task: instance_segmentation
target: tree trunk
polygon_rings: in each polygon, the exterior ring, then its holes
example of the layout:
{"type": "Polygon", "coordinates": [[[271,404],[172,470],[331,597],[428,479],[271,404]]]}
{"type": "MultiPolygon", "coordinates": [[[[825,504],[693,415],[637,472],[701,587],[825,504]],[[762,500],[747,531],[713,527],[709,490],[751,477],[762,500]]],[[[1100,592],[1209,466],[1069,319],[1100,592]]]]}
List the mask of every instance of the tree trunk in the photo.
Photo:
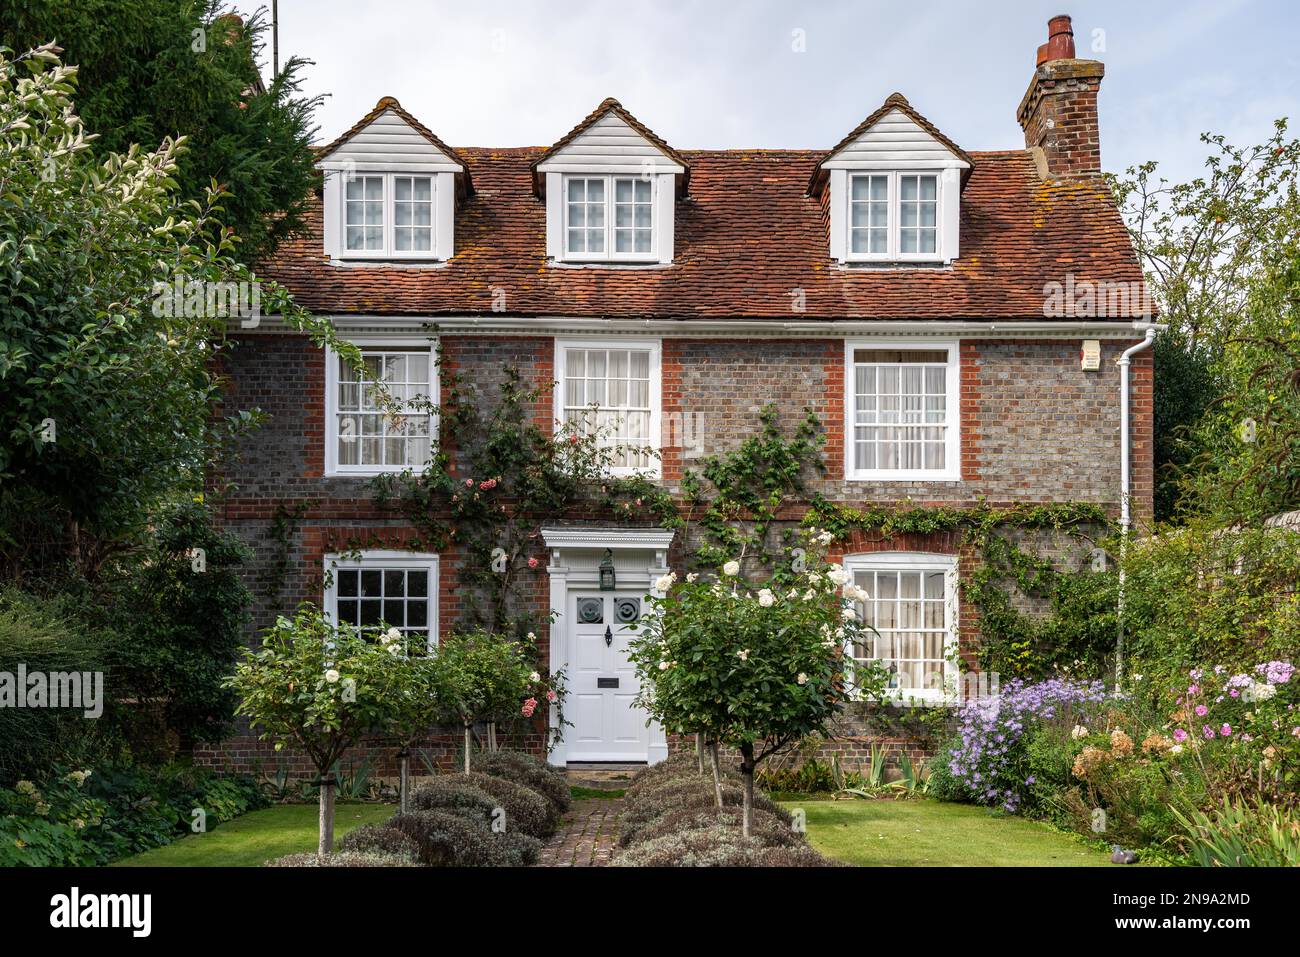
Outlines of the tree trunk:
{"type": "Polygon", "coordinates": [[[753,807],[754,787],[754,772],[755,768],[753,748],[752,744],[746,743],[741,745],[741,752],[742,756],[741,769],[743,780],[742,832],[745,837],[751,836],[751,827],[753,807]]]}
{"type": "Polygon", "coordinates": [[[721,780],[719,746],[715,740],[708,743],[715,796],[715,805],[720,810],[723,806],[723,801],[721,780]]]}
{"type": "Polygon", "coordinates": [[[334,841],[335,781],[334,775],[326,773],[320,777],[318,856],[325,856],[333,852],[334,841]]]}
{"type": "Polygon", "coordinates": [[[472,726],[470,722],[466,722],[464,726],[464,773],[467,775],[471,773],[472,732],[472,726]]]}
{"type": "Polygon", "coordinates": [[[697,755],[697,763],[698,773],[703,777],[704,771],[704,735],[700,732],[695,733],[695,748],[697,755]]]}
{"type": "Polygon", "coordinates": [[[496,734],[497,729],[495,721],[488,723],[488,752],[495,753],[498,749],[496,734]]]}
{"type": "Polygon", "coordinates": [[[406,814],[408,810],[409,776],[409,751],[404,748],[399,751],[399,810],[400,814],[406,814]]]}

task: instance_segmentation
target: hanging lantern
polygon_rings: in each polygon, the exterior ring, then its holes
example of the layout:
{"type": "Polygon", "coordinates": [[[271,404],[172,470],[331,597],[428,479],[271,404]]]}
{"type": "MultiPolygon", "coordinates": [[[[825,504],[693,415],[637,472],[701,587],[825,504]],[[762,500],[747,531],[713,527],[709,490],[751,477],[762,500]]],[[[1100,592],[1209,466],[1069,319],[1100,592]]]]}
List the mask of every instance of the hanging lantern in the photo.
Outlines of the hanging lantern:
{"type": "Polygon", "coordinates": [[[601,591],[611,591],[615,589],[616,585],[616,575],[612,555],[612,550],[607,548],[604,557],[599,566],[599,586],[601,591]]]}

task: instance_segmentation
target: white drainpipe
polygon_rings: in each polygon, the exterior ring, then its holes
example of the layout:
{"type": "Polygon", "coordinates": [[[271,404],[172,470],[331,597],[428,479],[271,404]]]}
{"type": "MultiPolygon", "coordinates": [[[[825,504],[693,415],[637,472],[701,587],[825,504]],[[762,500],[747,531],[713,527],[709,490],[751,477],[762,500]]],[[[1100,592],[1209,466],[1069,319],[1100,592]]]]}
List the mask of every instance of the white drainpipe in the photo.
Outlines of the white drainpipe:
{"type": "Polygon", "coordinates": [[[1124,563],[1127,538],[1132,524],[1130,499],[1131,479],[1130,448],[1131,443],[1130,408],[1130,369],[1132,356],[1151,347],[1157,328],[1149,325],[1142,341],[1126,349],[1117,360],[1121,378],[1120,388],[1121,420],[1121,475],[1120,562],[1117,609],[1118,629],[1116,652],[1116,691],[1120,689],[1124,676],[1124,594],[1125,576],[1124,563]]]}

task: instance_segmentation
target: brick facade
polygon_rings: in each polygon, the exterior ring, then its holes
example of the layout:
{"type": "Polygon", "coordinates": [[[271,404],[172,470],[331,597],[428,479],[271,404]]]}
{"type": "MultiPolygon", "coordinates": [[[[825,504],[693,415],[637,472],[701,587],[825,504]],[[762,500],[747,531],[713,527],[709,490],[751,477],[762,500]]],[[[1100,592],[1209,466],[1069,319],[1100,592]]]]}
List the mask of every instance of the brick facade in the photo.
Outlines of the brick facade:
{"type": "MultiPolygon", "coordinates": [[[[730,450],[755,429],[762,404],[777,403],[784,427],[793,428],[811,408],[825,428],[827,474],[811,483],[817,491],[838,502],[973,505],[984,503],[1091,501],[1118,511],[1118,372],[1114,361],[1129,341],[1106,341],[1100,372],[1081,371],[1079,340],[967,340],[960,343],[961,482],[857,482],[844,480],[845,340],[665,338],[662,342],[663,482],[671,492],[702,455],[730,450]],[[691,448],[683,448],[681,416],[692,416],[691,448]]],[[[256,598],[248,640],[301,600],[321,601],[324,554],[353,547],[420,550],[416,528],[376,503],[363,478],[323,476],[325,383],[323,354],[299,336],[252,335],[227,357],[226,411],[258,407],[268,414],[265,425],[251,433],[225,476],[236,488],[222,503],[221,521],[255,551],[247,576],[256,598]]],[[[549,336],[443,335],[439,341],[442,360],[468,390],[490,403],[511,365],[539,392],[534,415],[539,426],[551,424],[555,340],[549,336]]],[[[1150,513],[1152,489],[1152,366],[1148,351],[1134,357],[1133,444],[1135,510],[1139,516],[1150,513]]],[[[971,572],[976,559],[955,533],[887,538],[857,532],[849,541],[837,543],[834,558],[877,551],[918,551],[957,555],[959,579],[971,572]]],[[[242,768],[305,767],[299,758],[273,752],[244,733],[197,753],[198,761],[242,768]]],[[[854,758],[882,739],[919,750],[916,740],[882,731],[862,715],[845,714],[838,741],[826,744],[854,758]]],[[[442,635],[455,627],[463,615],[456,574],[462,557],[453,549],[440,555],[438,619],[442,635]]],[[[544,622],[549,607],[545,552],[539,543],[523,598],[544,622]]],[[[974,666],[979,621],[964,600],[959,610],[961,656],[974,666]]],[[[452,759],[460,737],[442,733],[421,745],[444,764],[452,759]]],[[[353,759],[371,755],[380,774],[392,764],[389,750],[367,745],[353,759]]],[[[519,744],[541,749],[544,727],[523,728],[519,744]]],[[[677,541],[670,560],[680,568],[688,543],[677,541]]],[[[454,459],[456,435],[443,435],[443,441],[454,459]]],[[[550,644],[545,626],[538,630],[544,653],[550,644]]],[[[1061,560],[1077,565],[1081,557],[1062,553],[1061,560]]]]}

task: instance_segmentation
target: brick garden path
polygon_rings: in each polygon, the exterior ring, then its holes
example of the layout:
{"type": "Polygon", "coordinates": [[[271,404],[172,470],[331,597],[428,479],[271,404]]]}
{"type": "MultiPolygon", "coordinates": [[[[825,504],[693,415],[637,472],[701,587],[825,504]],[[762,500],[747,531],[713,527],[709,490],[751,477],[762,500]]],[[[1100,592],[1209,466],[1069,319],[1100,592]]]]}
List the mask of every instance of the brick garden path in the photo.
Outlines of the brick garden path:
{"type": "Polygon", "coordinates": [[[623,804],[622,798],[612,799],[584,799],[575,801],[556,834],[541,850],[537,866],[550,867],[565,867],[608,866],[617,843],[618,831],[618,820],[623,804]]]}

